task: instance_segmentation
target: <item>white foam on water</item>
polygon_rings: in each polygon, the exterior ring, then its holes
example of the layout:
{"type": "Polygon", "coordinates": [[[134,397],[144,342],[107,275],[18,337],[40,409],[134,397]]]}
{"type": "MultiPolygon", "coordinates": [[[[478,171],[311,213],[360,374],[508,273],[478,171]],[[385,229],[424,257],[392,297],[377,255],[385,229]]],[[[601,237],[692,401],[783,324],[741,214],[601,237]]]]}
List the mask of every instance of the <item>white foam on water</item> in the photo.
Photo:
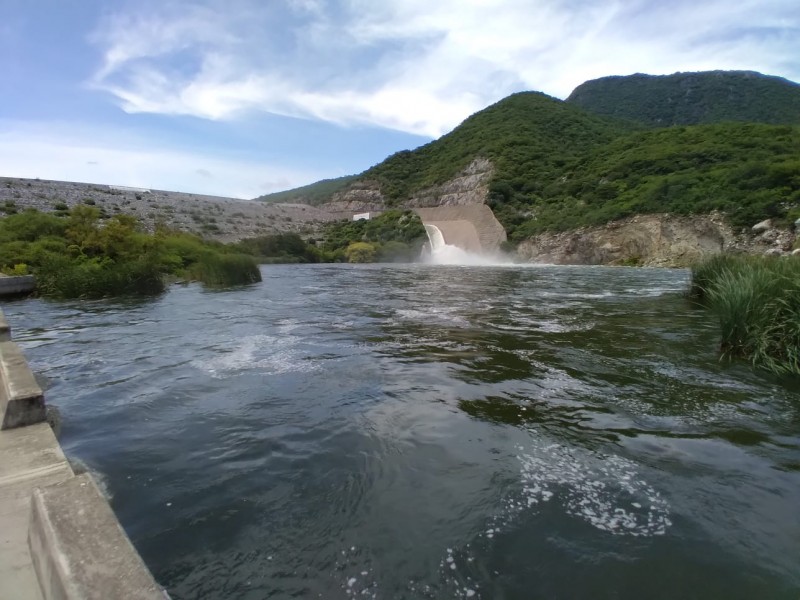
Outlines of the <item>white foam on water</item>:
{"type": "Polygon", "coordinates": [[[439,571],[445,586],[451,590],[454,598],[480,598],[479,592],[480,586],[470,575],[464,572],[464,567],[473,562],[475,558],[470,554],[471,549],[468,543],[464,550],[456,552],[451,548],[447,548],[447,552],[445,558],[439,562],[439,571]]]}
{"type": "Polygon", "coordinates": [[[288,334],[297,329],[303,327],[306,323],[301,321],[297,319],[289,318],[281,319],[276,323],[279,333],[284,334],[288,334]]]}
{"type": "MultiPolygon", "coordinates": [[[[517,496],[506,499],[503,513],[495,519],[492,534],[497,534],[497,525],[510,523],[519,514],[549,502],[557,503],[567,514],[582,519],[597,529],[611,534],[644,537],[663,535],[671,525],[668,502],[641,476],[635,463],[620,456],[600,454],[556,444],[537,443],[528,447],[518,446],[522,490],[517,496]]],[[[486,537],[491,538],[487,530],[486,537]]]]}
{"type": "Polygon", "coordinates": [[[420,321],[425,323],[438,322],[459,327],[468,327],[471,323],[464,317],[454,313],[454,309],[443,306],[440,307],[434,306],[425,310],[407,309],[398,309],[395,314],[402,320],[420,321]]]}
{"type": "Polygon", "coordinates": [[[473,253],[456,246],[447,244],[439,228],[430,224],[423,225],[429,238],[430,250],[422,256],[421,262],[425,264],[442,265],[481,266],[508,266],[514,263],[507,257],[473,253]]]}
{"type": "Polygon", "coordinates": [[[421,262],[425,264],[438,265],[471,266],[509,266],[513,265],[512,261],[504,257],[473,253],[452,245],[445,245],[441,247],[433,249],[428,255],[424,256],[421,262]]]}
{"type": "Polygon", "coordinates": [[[242,338],[230,343],[227,348],[223,347],[221,353],[216,356],[192,361],[192,366],[206,372],[216,378],[223,378],[233,373],[255,370],[265,371],[271,374],[282,374],[292,372],[310,372],[319,368],[317,361],[307,360],[297,346],[302,339],[294,336],[282,336],[256,335],[242,338]]]}
{"type": "Polygon", "coordinates": [[[364,566],[360,550],[354,546],[340,550],[335,566],[336,578],[340,580],[340,589],[344,590],[348,597],[357,598],[368,598],[374,600],[378,598],[378,590],[377,583],[371,576],[371,568],[364,566]]]}

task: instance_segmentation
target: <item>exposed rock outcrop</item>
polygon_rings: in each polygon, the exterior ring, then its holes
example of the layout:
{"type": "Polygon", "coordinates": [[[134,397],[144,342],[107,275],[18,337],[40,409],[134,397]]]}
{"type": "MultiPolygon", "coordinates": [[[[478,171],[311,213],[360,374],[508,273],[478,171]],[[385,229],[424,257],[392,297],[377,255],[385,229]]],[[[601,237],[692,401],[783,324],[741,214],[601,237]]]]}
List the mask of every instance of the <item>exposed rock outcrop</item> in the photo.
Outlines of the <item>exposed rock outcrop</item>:
{"type": "Polygon", "coordinates": [[[531,262],[558,264],[630,264],[650,266],[687,266],[705,257],[724,252],[768,253],[781,254],[790,252],[794,241],[794,234],[787,230],[768,228],[757,235],[733,230],[719,214],[699,215],[688,217],[660,214],[656,215],[638,215],[628,219],[596,227],[586,227],[562,233],[544,233],[522,242],[517,251],[521,259],[531,262]]]}
{"type": "Polygon", "coordinates": [[[492,162],[484,158],[475,158],[467,168],[454,178],[440,185],[425,189],[420,191],[403,204],[410,207],[456,206],[479,205],[485,204],[488,193],[488,184],[493,172],[492,162]]]}
{"type": "MultiPolygon", "coordinates": [[[[488,193],[488,184],[493,172],[492,162],[484,158],[476,158],[461,172],[455,177],[442,184],[421,190],[408,199],[402,201],[402,206],[409,208],[476,205],[485,204],[488,193]]],[[[359,180],[349,186],[347,190],[333,194],[331,201],[321,207],[333,213],[348,213],[381,211],[387,209],[387,198],[381,193],[379,182],[368,180],[359,180]]]]}

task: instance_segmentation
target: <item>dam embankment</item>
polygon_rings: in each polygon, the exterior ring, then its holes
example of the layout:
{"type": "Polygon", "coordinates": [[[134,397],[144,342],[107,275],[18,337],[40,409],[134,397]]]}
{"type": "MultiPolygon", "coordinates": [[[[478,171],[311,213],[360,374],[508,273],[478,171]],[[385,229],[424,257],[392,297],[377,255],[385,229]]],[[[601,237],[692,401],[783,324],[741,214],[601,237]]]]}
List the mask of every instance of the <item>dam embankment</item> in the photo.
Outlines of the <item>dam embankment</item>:
{"type": "Polygon", "coordinates": [[[131,599],[140,600],[163,600],[169,596],[155,581],[123,530],[107,501],[89,474],[75,475],[46,419],[44,396],[19,347],[11,339],[10,327],[0,310],[0,480],[0,598],[23,600],[131,599]]]}

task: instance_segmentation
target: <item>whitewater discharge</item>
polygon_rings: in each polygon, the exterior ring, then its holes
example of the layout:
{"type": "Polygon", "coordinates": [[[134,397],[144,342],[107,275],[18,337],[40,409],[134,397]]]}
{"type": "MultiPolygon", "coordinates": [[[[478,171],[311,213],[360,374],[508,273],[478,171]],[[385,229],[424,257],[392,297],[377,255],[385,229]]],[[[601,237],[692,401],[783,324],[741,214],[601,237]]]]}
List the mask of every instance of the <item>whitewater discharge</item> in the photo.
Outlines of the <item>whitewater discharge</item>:
{"type": "Polygon", "coordinates": [[[302,341],[300,337],[289,335],[274,336],[264,335],[255,335],[238,339],[219,348],[220,353],[214,357],[197,359],[191,363],[193,367],[206,372],[215,378],[223,378],[232,374],[249,370],[259,370],[276,375],[292,372],[313,372],[320,366],[316,361],[307,360],[299,345],[302,341]]]}
{"type": "Polygon", "coordinates": [[[475,266],[509,266],[514,264],[508,259],[504,259],[498,256],[493,256],[474,253],[446,243],[440,229],[434,225],[426,224],[424,226],[429,239],[430,249],[422,258],[423,264],[442,265],[475,266]]]}

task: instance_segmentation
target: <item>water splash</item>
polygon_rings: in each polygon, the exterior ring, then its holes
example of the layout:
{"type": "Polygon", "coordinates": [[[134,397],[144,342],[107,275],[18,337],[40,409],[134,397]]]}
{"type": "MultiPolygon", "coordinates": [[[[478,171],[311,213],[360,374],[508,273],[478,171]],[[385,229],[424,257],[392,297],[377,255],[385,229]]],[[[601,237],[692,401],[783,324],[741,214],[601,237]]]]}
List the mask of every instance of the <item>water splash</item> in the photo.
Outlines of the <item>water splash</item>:
{"type": "Polygon", "coordinates": [[[447,244],[441,231],[437,226],[430,224],[424,224],[429,241],[430,250],[423,255],[422,262],[427,264],[473,266],[505,266],[513,264],[508,258],[471,252],[454,245],[447,244]]]}

